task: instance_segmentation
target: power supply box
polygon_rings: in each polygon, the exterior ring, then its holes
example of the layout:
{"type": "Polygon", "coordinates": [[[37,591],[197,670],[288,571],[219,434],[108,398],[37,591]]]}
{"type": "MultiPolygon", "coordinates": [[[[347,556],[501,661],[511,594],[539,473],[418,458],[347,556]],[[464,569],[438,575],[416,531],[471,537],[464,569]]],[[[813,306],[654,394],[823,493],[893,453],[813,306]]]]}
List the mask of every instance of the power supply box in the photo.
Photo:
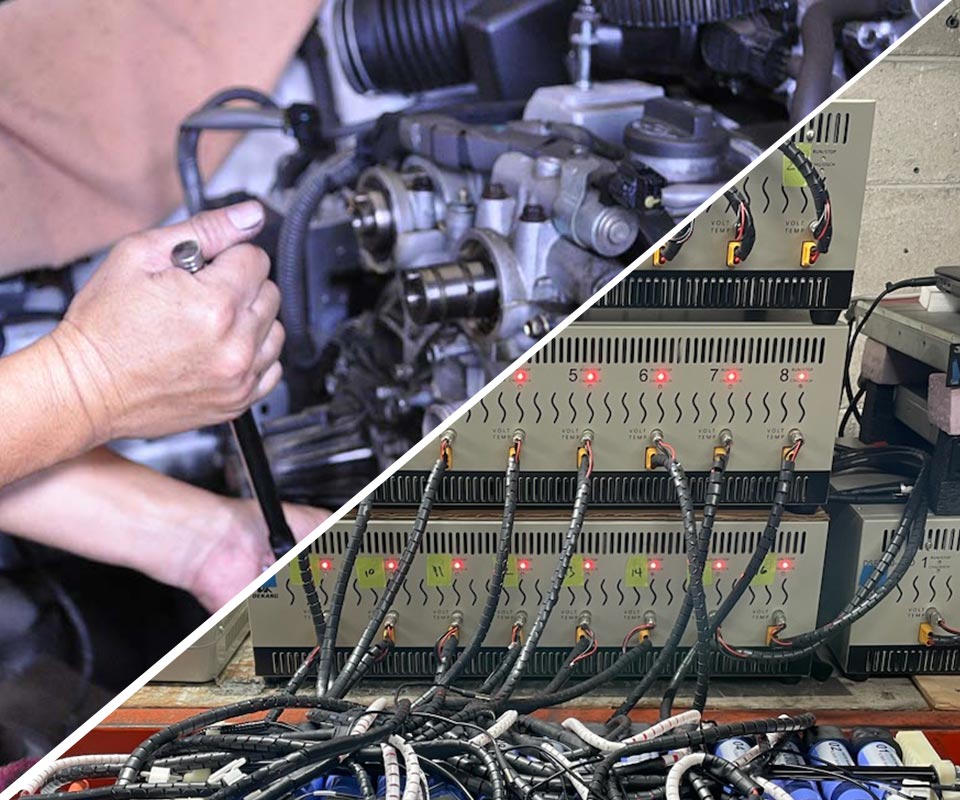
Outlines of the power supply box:
{"type": "MultiPolygon", "coordinates": [[[[790,503],[816,505],[826,501],[832,456],[846,334],[841,326],[814,326],[807,322],[745,322],[663,321],[653,319],[634,323],[575,322],[451,426],[455,434],[452,466],[445,475],[437,502],[468,505],[501,505],[508,448],[514,431],[524,431],[519,489],[521,505],[566,506],[573,502],[576,480],[576,447],[584,433],[592,433],[595,462],[591,502],[593,506],[673,505],[676,497],[668,473],[647,464],[652,434],[658,430],[674,448],[691,481],[695,501],[700,503],[715,449],[725,431],[734,436],[723,503],[730,505],[770,505],[783,452],[796,434],[803,436],[790,503]]],[[[377,502],[398,505],[417,505],[439,447],[427,447],[377,490],[377,502]]]]}
{"type": "MultiPolygon", "coordinates": [[[[617,659],[624,637],[652,611],[656,619],[652,653],[628,678],[644,673],[673,625],[683,601],[687,577],[680,515],[612,513],[586,520],[557,605],[546,628],[528,673],[531,677],[554,676],[574,642],[577,623],[585,613],[599,642],[599,653],[582,663],[580,674],[598,672],[617,659]]],[[[501,524],[499,516],[465,512],[430,519],[421,548],[393,607],[399,614],[394,652],[375,670],[378,675],[406,678],[431,677],[435,668],[434,643],[447,627],[455,610],[463,613],[462,643],[474,632],[488,590],[501,524]]],[[[724,625],[724,637],[732,644],[763,648],[773,613],[783,612],[790,630],[808,630],[816,620],[816,607],[810,598],[818,595],[828,527],[825,515],[785,517],[775,545],[759,573],[724,625]]],[[[560,513],[527,512],[516,519],[507,574],[498,610],[482,650],[465,675],[484,677],[499,663],[510,640],[512,622],[522,610],[533,620],[555,569],[569,520],[560,513]]],[[[257,674],[264,676],[290,675],[316,643],[296,565],[291,568],[265,583],[248,601],[257,674]]],[[[359,637],[397,563],[414,521],[410,515],[378,520],[376,507],[356,562],[337,639],[336,663],[341,664],[359,637]]],[[[705,577],[708,601],[714,609],[730,591],[756,547],[766,520],[765,514],[729,510],[716,521],[705,577]]],[[[342,521],[312,544],[311,557],[321,600],[327,609],[353,525],[342,521]]],[[[806,674],[810,661],[772,666],[718,656],[713,667],[718,675],[806,674]]],[[[691,621],[676,663],[696,639],[691,621]]]]}
{"type": "Polygon", "coordinates": [[[843,100],[834,102],[800,129],[792,139],[824,179],[829,193],[833,231],[830,249],[810,264],[804,253],[813,241],[810,225],[818,218],[811,192],[802,175],[782,152],[776,151],[761,161],[737,186],[749,204],[756,231],[756,244],[748,258],[732,267],[728,266],[728,249],[737,220],[730,202],[722,197],[697,217],[691,235],[675,258],[663,264],[646,261],[601,300],[598,308],[689,309],[739,309],[744,310],[801,309],[813,311],[814,320],[834,322],[849,303],[860,231],[875,106],[870,100],[843,100]]]}
{"type": "MultiPolygon", "coordinates": [[[[960,647],[930,647],[920,641],[926,637],[920,627],[927,621],[928,612],[935,610],[948,622],[960,617],[960,516],[936,516],[930,513],[921,550],[897,587],[868,614],[832,640],[831,647],[844,671],[851,676],[868,676],[957,673],[960,669],[960,647]]],[[[867,578],[897,528],[903,507],[894,505],[855,505],[839,511],[832,518],[828,543],[821,602],[821,623],[833,618],[852,597],[857,587],[867,578]]]]}

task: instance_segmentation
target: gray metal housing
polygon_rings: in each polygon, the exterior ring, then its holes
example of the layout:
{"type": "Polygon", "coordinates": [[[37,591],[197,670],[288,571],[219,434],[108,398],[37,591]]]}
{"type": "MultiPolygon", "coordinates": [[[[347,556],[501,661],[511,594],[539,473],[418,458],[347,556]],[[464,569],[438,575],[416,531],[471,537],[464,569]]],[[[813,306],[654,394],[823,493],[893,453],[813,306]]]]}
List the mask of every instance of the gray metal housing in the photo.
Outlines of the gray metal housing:
{"type": "MultiPolygon", "coordinates": [[[[928,609],[934,606],[949,623],[960,616],[960,518],[930,515],[927,520],[925,539],[920,552],[898,586],[869,614],[831,641],[830,646],[844,670],[853,675],[934,674],[960,672],[960,648],[935,649],[919,644],[919,628],[928,609]]],[[[852,596],[861,581],[877,561],[899,521],[902,507],[893,505],[854,505],[836,513],[831,521],[822,589],[820,623],[832,618],[852,596]]]]}
{"type": "MultiPolygon", "coordinates": [[[[586,520],[561,597],[546,628],[530,675],[551,676],[573,643],[578,617],[587,612],[601,647],[601,656],[584,665],[591,672],[615,659],[624,636],[652,610],[658,623],[652,638],[655,651],[671,629],[683,599],[687,572],[681,523],[677,514],[612,513],[586,520]]],[[[500,524],[499,516],[465,512],[433,518],[394,609],[398,612],[397,655],[377,673],[399,677],[433,675],[433,644],[457,610],[464,614],[463,641],[473,633],[479,617],[495,556],[500,524]]],[[[822,515],[785,518],[770,557],[724,626],[725,639],[736,644],[763,648],[773,612],[785,613],[789,630],[808,630],[817,616],[811,598],[818,595],[828,524],[822,515]]],[[[564,514],[532,511],[517,517],[503,595],[474,676],[492,669],[510,640],[512,620],[523,610],[533,620],[558,558],[568,521],[564,514]]],[[[268,583],[248,601],[258,675],[289,675],[315,641],[295,564],[268,583]]],[[[413,522],[410,515],[374,520],[369,525],[348,595],[338,637],[338,659],[356,642],[390,573],[385,564],[399,557],[413,522]]],[[[706,576],[708,602],[715,609],[744,568],[764,526],[766,515],[756,512],[722,511],[715,526],[706,576]]],[[[311,545],[315,573],[321,575],[320,596],[327,606],[353,524],[342,521],[311,545]]],[[[754,663],[719,659],[718,673],[744,674],[757,668],[754,663]]],[[[696,640],[692,624],[681,642],[686,647],[696,640]]],[[[776,670],[805,669],[803,663],[776,670]]]]}
{"type": "MultiPolygon", "coordinates": [[[[451,429],[455,432],[453,468],[448,471],[446,502],[471,503],[496,502],[511,435],[518,429],[525,433],[521,470],[529,502],[563,504],[567,485],[574,482],[577,446],[584,433],[592,432],[595,461],[594,504],[673,504],[673,494],[664,486],[665,470],[646,467],[646,453],[656,430],[673,446],[689,475],[696,478],[708,472],[723,431],[733,434],[728,500],[740,503],[769,504],[765,480],[777,472],[792,432],[800,432],[805,442],[796,463],[799,477],[818,475],[792,499],[813,504],[826,500],[826,477],[831,466],[846,331],[843,327],[784,322],[649,321],[630,323],[580,322],[571,325],[532,357],[529,362],[470,409],[451,429]],[[638,481],[654,482],[646,489],[638,481]]],[[[379,495],[382,500],[406,504],[419,502],[422,475],[434,462],[436,447],[428,447],[389,480],[379,495]]]]}

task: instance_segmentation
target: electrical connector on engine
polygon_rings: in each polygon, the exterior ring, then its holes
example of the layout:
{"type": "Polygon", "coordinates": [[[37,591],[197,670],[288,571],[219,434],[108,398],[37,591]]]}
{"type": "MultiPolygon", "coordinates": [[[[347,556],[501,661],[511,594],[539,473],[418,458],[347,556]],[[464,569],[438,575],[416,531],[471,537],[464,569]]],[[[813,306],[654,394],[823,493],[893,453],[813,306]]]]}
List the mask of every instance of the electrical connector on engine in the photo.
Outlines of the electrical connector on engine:
{"type": "Polygon", "coordinates": [[[581,639],[586,637],[593,638],[591,630],[592,616],[589,611],[582,611],[578,618],[575,637],[575,641],[580,641],[581,639]]]}
{"type": "Polygon", "coordinates": [[[787,622],[786,616],[783,611],[778,609],[773,612],[770,623],[766,628],[765,641],[765,645],[769,647],[773,644],[775,638],[786,628],[787,622]]]}
{"type": "Polygon", "coordinates": [[[813,241],[806,241],[802,243],[801,256],[801,267],[808,268],[814,265],[819,258],[820,254],[817,242],[813,241]]]}
{"type": "Polygon", "coordinates": [[[937,608],[931,606],[925,611],[924,620],[920,625],[918,635],[918,640],[920,644],[926,646],[931,644],[936,635],[937,629],[941,627],[941,624],[944,619],[937,608]]]}
{"type": "Polygon", "coordinates": [[[511,436],[511,445],[509,449],[509,457],[514,458],[518,457],[522,445],[525,440],[525,432],[521,429],[516,429],[511,436]]]}
{"type": "Polygon", "coordinates": [[[653,463],[655,458],[660,454],[657,448],[653,446],[649,446],[645,448],[644,461],[645,469],[650,470],[655,469],[656,465],[653,463]]]}
{"type": "Polygon", "coordinates": [[[713,447],[712,456],[714,461],[729,456],[733,441],[733,437],[732,432],[728,429],[722,429],[718,437],[720,444],[713,447]]]}
{"type": "Polygon", "coordinates": [[[652,258],[652,262],[654,267],[660,267],[667,263],[663,247],[656,249],[653,254],[652,258]]]}
{"type": "Polygon", "coordinates": [[[456,438],[456,431],[452,429],[448,429],[441,434],[440,441],[440,455],[446,462],[447,469],[452,467],[452,462],[453,444],[456,438]]]}
{"type": "Polygon", "coordinates": [[[651,610],[649,610],[644,613],[643,618],[644,622],[639,628],[637,632],[638,640],[642,642],[650,638],[652,631],[656,628],[657,620],[655,612],[651,610]]]}
{"type": "Polygon", "coordinates": [[[577,450],[576,464],[578,470],[584,458],[591,458],[591,449],[594,433],[591,429],[585,429],[582,433],[580,439],[580,445],[577,450]]]}
{"type": "Polygon", "coordinates": [[[784,459],[790,457],[790,460],[795,460],[805,440],[803,433],[798,429],[794,428],[789,431],[787,436],[789,444],[783,447],[781,451],[781,458],[784,459]]]}
{"type": "Polygon", "coordinates": [[[511,642],[522,642],[523,638],[523,630],[527,623],[528,617],[527,612],[520,610],[515,617],[511,629],[511,642]]]}
{"type": "Polygon", "coordinates": [[[739,241],[731,241],[727,243],[726,260],[726,266],[729,268],[734,268],[743,262],[740,256],[741,244],[739,241]]]}
{"type": "Polygon", "coordinates": [[[396,629],[399,618],[398,612],[391,610],[385,617],[382,638],[396,643],[396,629]]]}

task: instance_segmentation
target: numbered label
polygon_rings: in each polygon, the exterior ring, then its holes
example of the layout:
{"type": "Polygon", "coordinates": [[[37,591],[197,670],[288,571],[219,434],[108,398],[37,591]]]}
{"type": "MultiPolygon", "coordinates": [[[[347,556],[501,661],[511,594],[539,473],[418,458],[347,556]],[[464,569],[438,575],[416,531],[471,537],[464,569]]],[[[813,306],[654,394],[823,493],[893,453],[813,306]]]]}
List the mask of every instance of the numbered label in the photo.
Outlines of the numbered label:
{"type": "MultiPolygon", "coordinates": [[[[800,172],[786,156],[783,156],[782,183],[784,187],[800,188],[806,186],[806,182],[800,172]]],[[[804,153],[808,158],[812,157],[813,146],[810,142],[797,143],[798,149],[804,153]]]]}
{"type": "Polygon", "coordinates": [[[355,563],[355,569],[358,586],[362,589],[379,589],[386,587],[387,579],[383,558],[379,556],[358,556],[355,563]]]}
{"type": "Polygon", "coordinates": [[[426,582],[429,587],[442,587],[451,586],[453,579],[452,556],[444,554],[428,554],[426,558],[426,582]]]}
{"type": "MultiPolygon", "coordinates": [[[[311,569],[314,581],[318,586],[322,581],[323,576],[319,567],[320,555],[315,553],[310,553],[310,559],[311,569]]],[[[303,583],[298,562],[295,558],[289,565],[290,581],[293,586],[302,586],[303,583]]]]}
{"type": "Polygon", "coordinates": [[[647,556],[629,556],[626,563],[624,580],[626,586],[630,588],[644,588],[649,586],[650,571],[647,556]]]}
{"type": "MultiPolygon", "coordinates": [[[[504,574],[503,586],[507,588],[515,588],[519,585],[520,571],[518,568],[518,559],[516,555],[509,555],[507,561],[506,570],[504,574]]],[[[494,564],[497,562],[494,557],[494,564]]]]}
{"type": "Polygon", "coordinates": [[[751,585],[758,586],[767,586],[773,584],[776,578],[777,556],[769,552],[765,557],[756,575],[751,581],[751,585]]]}
{"type": "Polygon", "coordinates": [[[574,555],[571,560],[569,565],[562,585],[565,587],[583,587],[585,580],[585,572],[583,566],[583,555],[574,555]]]}

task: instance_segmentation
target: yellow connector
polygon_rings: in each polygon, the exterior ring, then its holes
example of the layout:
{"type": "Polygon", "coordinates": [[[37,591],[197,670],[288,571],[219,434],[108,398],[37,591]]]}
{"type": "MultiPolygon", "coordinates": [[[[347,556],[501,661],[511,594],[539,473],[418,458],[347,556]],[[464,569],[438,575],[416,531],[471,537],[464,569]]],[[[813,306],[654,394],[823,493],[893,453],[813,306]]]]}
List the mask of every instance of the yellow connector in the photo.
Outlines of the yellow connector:
{"type": "Polygon", "coordinates": [[[726,264],[728,268],[733,268],[737,266],[742,262],[739,254],[740,250],[740,242],[736,241],[731,241],[727,243],[726,264]]]}
{"type": "Polygon", "coordinates": [[[720,446],[715,446],[713,449],[713,459],[716,460],[724,456],[727,452],[727,448],[720,446]]]}
{"type": "Polygon", "coordinates": [[[582,626],[578,626],[576,629],[575,641],[579,641],[583,638],[591,636],[582,626]]]}
{"type": "Polygon", "coordinates": [[[774,636],[781,630],[780,626],[774,625],[769,625],[766,627],[765,640],[765,645],[768,647],[772,645],[774,636]]]}
{"type": "Polygon", "coordinates": [[[646,640],[650,639],[652,630],[648,629],[642,629],[638,631],[638,639],[641,643],[646,640]]]}
{"type": "Polygon", "coordinates": [[[661,247],[654,251],[652,258],[653,266],[658,267],[662,266],[667,262],[664,256],[664,248],[661,247]]]}
{"type": "Polygon", "coordinates": [[[578,470],[584,458],[586,458],[588,454],[586,448],[581,446],[577,449],[576,465],[578,470]]]}
{"type": "Polygon", "coordinates": [[[928,622],[924,622],[919,625],[918,641],[921,645],[928,646],[934,635],[934,631],[932,626],[928,622]]]}
{"type": "Polygon", "coordinates": [[[658,448],[654,446],[648,446],[645,450],[645,455],[644,459],[645,467],[648,470],[654,469],[653,459],[659,454],[658,448]]]}
{"type": "Polygon", "coordinates": [[[815,264],[821,254],[815,241],[806,241],[802,243],[801,258],[801,265],[803,268],[807,268],[815,264]]]}

